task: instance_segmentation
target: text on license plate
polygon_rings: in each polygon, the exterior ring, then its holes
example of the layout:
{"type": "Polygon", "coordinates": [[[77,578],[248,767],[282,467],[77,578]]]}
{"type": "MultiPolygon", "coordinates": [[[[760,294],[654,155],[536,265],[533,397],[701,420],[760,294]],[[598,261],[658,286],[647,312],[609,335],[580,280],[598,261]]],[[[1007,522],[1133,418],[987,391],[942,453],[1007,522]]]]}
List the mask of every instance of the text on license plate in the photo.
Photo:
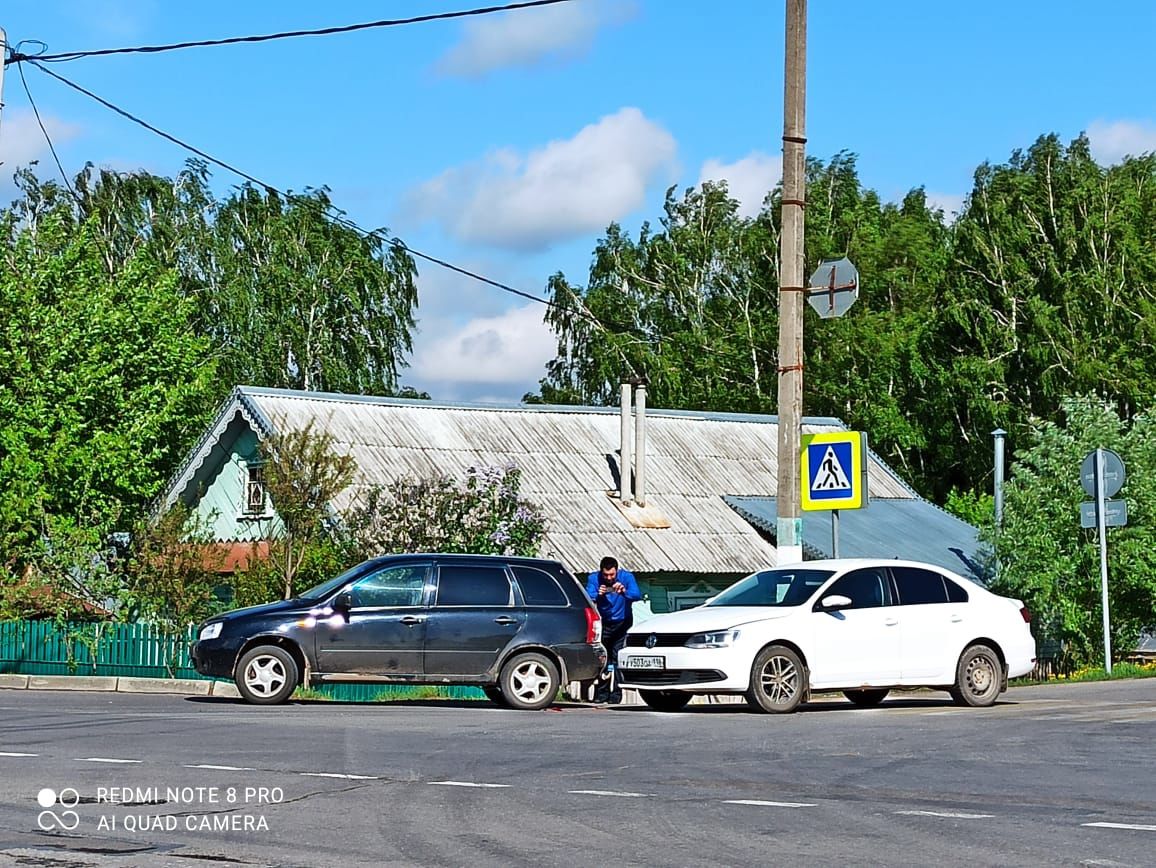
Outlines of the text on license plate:
{"type": "Polygon", "coordinates": [[[663,669],[665,665],[665,658],[662,656],[633,656],[626,658],[623,664],[623,668],[640,669],[663,669]]]}

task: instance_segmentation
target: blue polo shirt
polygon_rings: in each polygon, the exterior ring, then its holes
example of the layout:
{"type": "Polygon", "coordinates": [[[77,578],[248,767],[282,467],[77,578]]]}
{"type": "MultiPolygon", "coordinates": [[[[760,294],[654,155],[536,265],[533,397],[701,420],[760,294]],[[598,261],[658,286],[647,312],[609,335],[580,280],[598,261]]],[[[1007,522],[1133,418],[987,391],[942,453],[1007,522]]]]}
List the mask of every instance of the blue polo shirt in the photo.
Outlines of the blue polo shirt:
{"type": "Polygon", "coordinates": [[[631,604],[642,598],[636,579],[630,571],[618,568],[616,580],[624,585],[624,594],[608,590],[605,595],[599,595],[600,571],[591,572],[588,577],[586,590],[588,594],[595,603],[603,622],[616,623],[627,619],[631,612],[631,604]]]}

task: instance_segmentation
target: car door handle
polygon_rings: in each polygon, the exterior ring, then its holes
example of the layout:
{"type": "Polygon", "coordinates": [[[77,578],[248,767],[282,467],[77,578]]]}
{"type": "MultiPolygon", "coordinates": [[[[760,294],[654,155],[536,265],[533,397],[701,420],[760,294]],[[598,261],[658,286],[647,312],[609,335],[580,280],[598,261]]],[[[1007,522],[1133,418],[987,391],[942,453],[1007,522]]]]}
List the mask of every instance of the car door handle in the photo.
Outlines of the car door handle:
{"type": "Polygon", "coordinates": [[[400,619],[400,622],[407,625],[411,625],[419,624],[424,622],[424,617],[419,616],[407,615],[400,619]]]}
{"type": "Polygon", "coordinates": [[[951,617],[951,623],[960,623],[963,619],[961,615],[956,614],[951,617]]]}
{"type": "Polygon", "coordinates": [[[898,624],[898,618],[887,618],[884,622],[886,626],[894,626],[898,624]]]}
{"type": "Polygon", "coordinates": [[[509,616],[500,616],[496,618],[495,617],[494,622],[501,625],[506,625],[519,623],[517,619],[509,616]]]}

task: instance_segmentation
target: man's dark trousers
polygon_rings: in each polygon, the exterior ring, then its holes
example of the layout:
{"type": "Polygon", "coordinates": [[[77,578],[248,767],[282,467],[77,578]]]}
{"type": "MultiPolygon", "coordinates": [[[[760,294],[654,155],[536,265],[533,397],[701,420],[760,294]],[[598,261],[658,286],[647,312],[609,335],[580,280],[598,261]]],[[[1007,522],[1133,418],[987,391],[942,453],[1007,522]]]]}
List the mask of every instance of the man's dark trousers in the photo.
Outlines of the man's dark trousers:
{"type": "Polygon", "coordinates": [[[613,680],[613,684],[607,672],[597,683],[594,701],[601,702],[620,703],[622,697],[621,690],[617,685],[617,668],[619,651],[624,647],[627,633],[631,625],[629,620],[624,619],[616,622],[603,622],[602,644],[607,648],[608,660],[608,666],[613,666],[615,671],[613,680]]]}

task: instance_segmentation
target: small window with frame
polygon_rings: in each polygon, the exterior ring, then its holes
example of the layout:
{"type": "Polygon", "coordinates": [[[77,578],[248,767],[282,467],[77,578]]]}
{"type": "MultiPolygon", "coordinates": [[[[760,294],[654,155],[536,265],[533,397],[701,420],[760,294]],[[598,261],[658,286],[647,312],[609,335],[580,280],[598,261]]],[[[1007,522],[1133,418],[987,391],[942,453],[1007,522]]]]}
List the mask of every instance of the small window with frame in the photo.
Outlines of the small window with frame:
{"type": "Polygon", "coordinates": [[[264,483],[263,466],[259,463],[253,462],[245,465],[243,471],[243,479],[244,487],[242,503],[242,516],[248,518],[264,517],[268,515],[266,490],[264,483]]]}

